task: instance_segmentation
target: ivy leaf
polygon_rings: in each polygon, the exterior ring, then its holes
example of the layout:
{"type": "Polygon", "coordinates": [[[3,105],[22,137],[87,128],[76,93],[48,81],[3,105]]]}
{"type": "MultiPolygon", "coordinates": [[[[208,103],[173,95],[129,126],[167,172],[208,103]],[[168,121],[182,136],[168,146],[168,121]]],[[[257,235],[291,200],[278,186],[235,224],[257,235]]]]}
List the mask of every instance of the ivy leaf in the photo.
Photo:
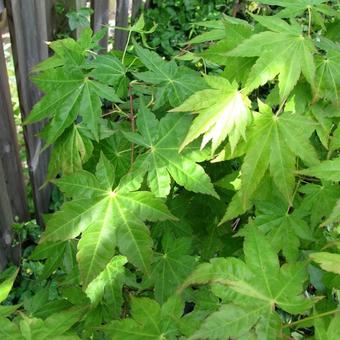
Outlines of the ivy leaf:
{"type": "MultiPolygon", "coordinates": [[[[214,313],[208,317],[194,336],[200,337],[200,332],[205,333],[209,325],[217,324],[221,326],[215,329],[214,338],[223,337],[224,332],[223,323],[216,322],[224,317],[230,325],[230,329],[237,334],[245,333],[259,321],[257,330],[262,332],[264,323],[270,323],[271,318],[276,317],[275,306],[280,308],[291,314],[298,314],[310,308],[314,302],[303,298],[303,283],[306,279],[306,271],[305,264],[301,263],[284,264],[280,267],[277,255],[268,243],[265,237],[257,228],[250,226],[244,232],[246,236],[244,246],[245,262],[235,258],[216,258],[199,266],[189,277],[182,286],[183,288],[193,284],[215,284],[213,291],[225,302],[228,307],[222,306],[220,311],[214,313]],[[235,309],[235,316],[231,313],[235,309]]],[[[280,324],[278,324],[276,329],[278,333],[280,324]]]]}
{"type": "Polygon", "coordinates": [[[147,151],[137,158],[134,165],[134,169],[142,175],[148,172],[147,182],[152,192],[158,197],[163,197],[167,196],[170,190],[170,176],[180,185],[184,186],[185,189],[192,191],[210,195],[217,197],[216,193],[209,177],[201,166],[196,162],[204,160],[200,153],[195,153],[196,149],[191,152],[180,154],[178,152],[179,145],[190,123],[190,117],[182,114],[170,114],[158,121],[152,112],[141,102],[140,109],[137,115],[137,126],[140,134],[123,133],[130,141],[147,148],[147,151]]]}
{"type": "Polygon", "coordinates": [[[148,298],[133,298],[131,302],[131,318],[118,321],[114,321],[104,327],[105,331],[113,337],[113,339],[121,340],[158,339],[164,338],[169,339],[175,339],[179,335],[177,327],[177,323],[183,313],[184,305],[178,296],[170,298],[161,308],[157,302],[148,298]]]}
{"type": "Polygon", "coordinates": [[[259,22],[271,31],[267,31],[256,34],[245,40],[234,49],[226,54],[227,56],[242,57],[259,57],[250,72],[245,87],[245,92],[249,93],[273,79],[278,75],[280,97],[282,101],[287,98],[299,79],[301,72],[312,87],[314,86],[315,70],[313,55],[315,48],[311,39],[303,36],[301,30],[294,25],[289,25],[284,21],[276,17],[266,17],[254,16],[259,22]]]}
{"type": "Polygon", "coordinates": [[[145,82],[156,86],[155,100],[155,108],[159,108],[167,103],[168,103],[173,107],[180,105],[185,99],[195,92],[206,87],[203,79],[194,71],[184,66],[177,66],[176,62],[172,60],[173,61],[168,62],[163,59],[154,52],[144,49],[135,43],[135,49],[138,57],[143,64],[147,67],[149,71],[135,74],[137,78],[145,82]]]}
{"type": "Polygon", "coordinates": [[[83,233],[78,245],[78,252],[77,257],[82,282],[85,287],[103,270],[113,257],[117,245],[122,254],[126,255],[129,261],[140,269],[148,273],[152,256],[152,240],[149,234],[149,229],[144,225],[143,220],[155,221],[168,219],[173,217],[162,201],[154,197],[150,192],[140,191],[133,191],[126,185],[119,185],[113,190],[111,184],[113,180],[112,176],[114,169],[102,154],[97,167],[96,176],[86,171],[82,171],[69,176],[64,177],[57,182],[67,196],[72,196],[73,200],[66,202],[62,207],[49,221],[42,241],[61,241],[74,238],[83,233]],[[86,191],[88,198],[83,196],[86,191]]]}
{"type": "Polygon", "coordinates": [[[190,143],[201,135],[204,134],[201,146],[202,149],[211,139],[212,143],[212,152],[214,152],[217,148],[225,139],[228,135],[232,151],[234,150],[241,136],[245,139],[245,131],[251,117],[249,109],[250,103],[247,97],[244,97],[238,90],[237,85],[228,83],[230,82],[222,77],[210,76],[205,77],[207,83],[212,89],[202,90],[189,97],[182,105],[170,111],[183,111],[198,112],[199,114],[194,121],[180,149],[181,150],[190,143]]]}
{"type": "Polygon", "coordinates": [[[316,177],[324,180],[335,181],[340,181],[340,157],[338,157],[337,159],[324,161],[317,165],[301,171],[299,171],[299,174],[316,177]]]}
{"type": "Polygon", "coordinates": [[[184,280],[193,270],[195,263],[195,257],[191,256],[191,240],[187,238],[181,238],[175,239],[169,232],[163,237],[162,244],[163,253],[155,256],[154,262],[152,268],[151,279],[154,283],[155,287],[155,298],[161,305],[171,296],[184,280]]]}

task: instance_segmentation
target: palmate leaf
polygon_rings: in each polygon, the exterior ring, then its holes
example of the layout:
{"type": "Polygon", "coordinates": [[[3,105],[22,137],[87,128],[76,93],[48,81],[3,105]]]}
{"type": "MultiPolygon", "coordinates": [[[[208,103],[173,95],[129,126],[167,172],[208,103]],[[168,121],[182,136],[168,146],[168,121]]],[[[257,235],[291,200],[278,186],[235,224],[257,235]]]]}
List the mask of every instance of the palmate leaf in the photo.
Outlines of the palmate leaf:
{"type": "Polygon", "coordinates": [[[339,185],[335,183],[326,182],[321,185],[310,183],[300,187],[299,192],[304,195],[303,199],[300,205],[297,210],[303,215],[307,215],[310,219],[310,223],[313,227],[322,223],[324,218],[328,218],[332,212],[340,195],[340,189],[339,185]]]}
{"type": "MultiPolygon", "coordinates": [[[[242,202],[244,209],[243,211],[249,207],[249,201],[259,186],[268,169],[276,186],[289,203],[292,204],[291,200],[295,185],[295,179],[294,174],[296,157],[300,158],[307,164],[318,164],[318,159],[316,153],[309,141],[309,138],[315,128],[314,123],[307,117],[296,114],[284,113],[279,116],[273,115],[270,108],[260,102],[260,110],[262,113],[256,119],[250,130],[246,153],[243,164],[241,168],[241,193],[235,196],[235,203],[231,203],[239,207],[238,202],[242,202]]],[[[222,221],[227,221],[228,214],[222,221]]]]}
{"type": "Polygon", "coordinates": [[[141,73],[137,73],[136,77],[144,82],[152,84],[156,86],[155,100],[155,108],[158,108],[168,103],[173,107],[180,105],[185,99],[195,92],[207,87],[204,81],[195,71],[183,66],[178,67],[175,61],[168,62],[164,60],[154,52],[144,49],[135,43],[135,49],[138,57],[143,64],[147,67],[149,71],[141,73]]]}
{"type": "Polygon", "coordinates": [[[328,328],[326,328],[324,319],[322,318],[315,318],[314,323],[315,335],[315,339],[318,340],[325,340],[323,339],[332,340],[337,340],[340,326],[340,318],[339,314],[335,314],[332,318],[328,326],[328,328]]]}
{"type": "Polygon", "coordinates": [[[47,118],[52,117],[51,121],[42,132],[42,136],[45,138],[48,145],[54,143],[63,132],[74,122],[79,114],[82,118],[82,122],[92,133],[95,140],[99,140],[99,134],[101,115],[101,97],[114,102],[120,102],[113,88],[108,86],[93,79],[89,79],[87,75],[79,69],[75,69],[71,71],[65,68],[58,68],[43,72],[34,77],[33,80],[37,85],[46,95],[36,104],[27,118],[25,123],[32,123],[47,118]]]}
{"type": "Polygon", "coordinates": [[[11,290],[15,280],[18,273],[18,269],[13,269],[10,274],[4,281],[0,283],[0,303],[4,301],[7,297],[9,294],[11,290]]]}
{"type": "Polygon", "coordinates": [[[148,298],[133,298],[131,302],[131,318],[124,319],[119,321],[114,321],[104,327],[105,332],[113,339],[122,340],[142,340],[147,339],[151,340],[162,339],[176,339],[179,334],[177,324],[183,313],[184,305],[180,298],[178,296],[174,296],[161,306],[155,301],[148,298]]]}
{"type": "Polygon", "coordinates": [[[93,150],[93,146],[91,140],[84,135],[78,125],[74,125],[66,129],[54,144],[48,169],[47,180],[54,179],[60,172],[64,175],[67,175],[82,169],[82,165],[91,157],[93,150]]]}
{"type": "Polygon", "coordinates": [[[315,253],[311,253],[309,256],[312,260],[320,265],[320,267],[326,271],[335,273],[336,274],[340,275],[340,254],[336,254],[327,252],[317,252],[315,253]]]}
{"type": "Polygon", "coordinates": [[[320,97],[324,97],[333,102],[335,105],[340,106],[340,45],[336,43],[332,42],[327,39],[323,38],[322,42],[320,45],[321,48],[326,51],[326,56],[316,56],[316,95],[320,97]]]}
{"type": "Polygon", "coordinates": [[[324,14],[331,16],[338,16],[338,12],[330,6],[327,5],[327,0],[286,0],[282,1],[270,0],[261,0],[258,2],[265,4],[276,6],[284,7],[284,9],[278,12],[276,15],[282,18],[286,18],[298,16],[303,15],[305,12],[310,10],[312,14],[312,20],[314,20],[314,16],[319,13],[324,14]]]}
{"type": "MultiPolygon", "coordinates": [[[[133,191],[126,185],[120,185],[114,189],[114,169],[102,154],[97,167],[96,176],[86,171],[81,171],[69,176],[64,177],[58,181],[58,185],[65,194],[74,199],[65,203],[60,211],[56,213],[49,221],[45,232],[42,237],[43,241],[61,241],[74,238],[81,234],[83,234],[78,244],[78,251],[77,258],[82,282],[85,287],[103,270],[113,257],[115,253],[115,249],[117,245],[122,254],[126,255],[129,261],[143,271],[148,273],[152,256],[152,240],[149,234],[149,230],[142,221],[146,220],[154,221],[174,218],[161,200],[155,198],[150,192],[140,191],[133,191]]],[[[137,190],[139,186],[132,189],[137,190]]]]}
{"type": "Polygon", "coordinates": [[[139,133],[124,133],[125,137],[135,143],[147,148],[146,152],[136,158],[132,174],[137,173],[141,176],[148,172],[147,182],[152,192],[158,197],[164,197],[168,195],[170,191],[170,181],[171,177],[180,185],[186,189],[195,192],[211,195],[217,197],[216,193],[209,177],[201,166],[197,162],[205,160],[205,157],[196,148],[183,154],[178,153],[179,146],[187,130],[191,120],[189,116],[181,114],[169,114],[158,121],[153,113],[141,102],[139,111],[137,114],[137,125],[139,133]]]}
{"type": "Polygon", "coordinates": [[[199,114],[195,119],[186,137],[181,146],[181,149],[200,136],[204,134],[201,146],[202,149],[211,139],[212,143],[212,151],[214,152],[216,149],[225,139],[228,135],[232,151],[233,151],[241,137],[245,138],[245,131],[251,117],[249,109],[250,102],[247,97],[243,96],[238,90],[237,85],[228,83],[230,82],[222,77],[210,76],[204,77],[211,89],[203,90],[196,93],[190,97],[181,105],[171,111],[198,112],[199,114]]]}
{"type": "Polygon", "coordinates": [[[336,181],[340,181],[340,157],[338,157],[338,158],[321,162],[320,165],[317,165],[301,171],[299,171],[300,174],[310,176],[316,177],[325,180],[336,181]]]}
{"type": "Polygon", "coordinates": [[[298,260],[299,253],[300,239],[310,241],[314,241],[312,230],[302,218],[295,213],[287,214],[287,207],[276,204],[272,204],[268,202],[261,202],[261,204],[257,204],[257,215],[253,223],[265,234],[273,249],[277,252],[281,250],[287,261],[292,262],[298,260]]]}
{"type": "Polygon", "coordinates": [[[273,79],[278,75],[279,85],[279,91],[281,100],[286,99],[295,86],[302,73],[311,86],[314,87],[315,69],[313,55],[315,48],[311,39],[303,36],[299,26],[291,25],[276,17],[266,17],[254,16],[257,21],[262,25],[270,30],[256,34],[245,40],[234,49],[226,54],[227,56],[240,57],[259,57],[250,72],[245,87],[245,92],[248,93],[261,86],[273,79]]]}
{"type": "Polygon", "coordinates": [[[162,243],[162,247],[163,251],[162,255],[156,255],[152,267],[151,280],[153,281],[155,288],[155,298],[161,305],[168,299],[183,282],[186,277],[193,271],[195,264],[195,257],[190,255],[192,254],[191,246],[191,240],[187,238],[181,238],[175,239],[171,234],[167,233],[163,238],[162,243]]]}
{"type": "Polygon", "coordinates": [[[183,288],[193,284],[213,284],[213,291],[224,303],[219,311],[212,313],[202,324],[199,330],[193,335],[193,339],[218,339],[230,336],[235,337],[248,334],[249,330],[256,325],[256,333],[261,334],[274,333],[276,337],[267,338],[277,338],[280,331],[280,323],[274,307],[278,307],[291,314],[298,314],[310,308],[314,302],[303,298],[303,284],[307,277],[306,268],[304,263],[285,264],[280,267],[277,255],[268,243],[264,235],[255,226],[251,226],[247,228],[244,246],[245,262],[235,258],[216,258],[207,263],[198,266],[185,282],[183,288]],[[212,332],[212,336],[208,334],[208,329],[212,332]],[[229,327],[224,327],[225,322],[229,327]]]}
{"type": "Polygon", "coordinates": [[[124,266],[127,262],[126,257],[117,255],[112,258],[112,259],[103,271],[90,283],[86,289],[86,293],[89,298],[93,304],[97,304],[101,300],[104,295],[105,291],[111,290],[115,290],[116,283],[120,283],[121,279],[124,274],[124,266]]]}

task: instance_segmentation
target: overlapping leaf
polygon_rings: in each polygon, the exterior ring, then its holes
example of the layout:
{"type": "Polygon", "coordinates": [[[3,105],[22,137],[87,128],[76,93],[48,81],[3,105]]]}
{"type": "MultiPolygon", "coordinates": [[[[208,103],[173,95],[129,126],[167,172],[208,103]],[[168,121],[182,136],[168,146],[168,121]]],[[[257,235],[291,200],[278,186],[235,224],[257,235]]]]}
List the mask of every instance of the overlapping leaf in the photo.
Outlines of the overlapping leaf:
{"type": "Polygon", "coordinates": [[[309,168],[301,171],[299,173],[309,176],[317,177],[324,180],[336,181],[340,181],[340,157],[338,157],[333,160],[330,160],[324,161],[318,165],[309,168]]]}
{"type": "Polygon", "coordinates": [[[142,175],[148,172],[147,182],[151,190],[156,196],[161,197],[167,196],[170,190],[170,183],[171,177],[180,185],[184,186],[187,190],[217,196],[209,177],[201,166],[195,162],[204,160],[204,156],[193,147],[193,152],[178,154],[179,145],[187,130],[191,120],[189,116],[181,114],[169,114],[159,121],[158,121],[154,115],[142,102],[137,117],[137,125],[139,133],[123,133],[130,141],[147,148],[147,151],[137,158],[134,165],[135,172],[142,175]]]}
{"type": "Polygon", "coordinates": [[[327,52],[326,56],[316,56],[316,92],[317,96],[325,97],[339,107],[340,103],[340,48],[339,44],[330,41],[326,39],[322,40],[321,48],[327,52]]]}
{"type": "Polygon", "coordinates": [[[245,40],[234,49],[226,54],[227,56],[242,57],[259,57],[250,72],[245,87],[245,92],[250,92],[262,85],[273,79],[278,75],[280,99],[282,100],[286,99],[295,86],[302,73],[309,83],[314,87],[315,69],[313,55],[315,48],[310,38],[303,36],[300,27],[296,24],[290,25],[281,19],[274,17],[269,17],[255,16],[255,19],[262,25],[270,30],[256,34],[245,40]]]}
{"type": "Polygon", "coordinates": [[[203,323],[198,331],[193,335],[192,339],[218,339],[226,337],[236,337],[247,334],[255,324],[258,335],[270,332],[277,337],[280,331],[280,323],[274,307],[278,307],[292,314],[297,314],[309,309],[313,305],[313,301],[303,298],[303,283],[306,279],[306,269],[303,263],[284,264],[281,268],[276,254],[268,243],[264,235],[253,225],[247,229],[244,247],[245,262],[235,258],[217,258],[199,266],[186,281],[182,287],[194,284],[214,284],[213,292],[223,300],[224,304],[219,311],[211,314],[203,323]]]}
{"type": "Polygon", "coordinates": [[[131,317],[120,321],[113,321],[110,325],[105,326],[105,330],[113,339],[122,340],[167,339],[176,339],[179,334],[177,325],[178,321],[182,314],[184,306],[179,297],[173,297],[160,307],[157,302],[148,298],[133,298],[131,302],[131,317]]]}
{"type": "Polygon", "coordinates": [[[114,181],[114,169],[104,156],[102,155],[97,167],[96,176],[86,171],[81,171],[62,178],[58,184],[67,196],[72,196],[73,200],[65,203],[61,210],[50,219],[43,237],[44,241],[55,241],[71,239],[82,233],[78,246],[78,252],[77,256],[81,278],[84,286],[88,285],[106,266],[113,257],[116,245],[123,254],[127,256],[128,260],[142,270],[148,273],[152,255],[152,242],[148,229],[143,222],[143,220],[155,221],[173,218],[162,201],[154,197],[150,192],[134,191],[139,188],[126,185],[119,186],[113,189],[114,181]]]}
{"type": "Polygon", "coordinates": [[[261,205],[257,204],[258,211],[257,216],[253,223],[263,232],[264,232],[271,245],[277,253],[281,250],[288,262],[292,262],[298,260],[299,253],[300,239],[309,241],[313,241],[313,235],[312,230],[302,218],[295,213],[287,214],[287,208],[278,204],[272,204],[268,202],[261,202],[261,205]]]}
{"type": "Polygon", "coordinates": [[[201,149],[211,140],[212,142],[212,151],[214,152],[219,145],[229,136],[229,142],[233,151],[241,137],[245,138],[245,131],[247,126],[250,121],[249,100],[238,91],[237,85],[228,83],[230,82],[222,77],[210,76],[206,76],[205,78],[211,89],[203,90],[196,93],[190,97],[181,105],[171,111],[198,112],[199,114],[194,121],[186,137],[181,146],[182,149],[191,142],[203,134],[201,149]]]}
{"type": "Polygon", "coordinates": [[[154,52],[144,49],[135,43],[136,52],[141,62],[150,70],[142,73],[137,73],[136,77],[144,82],[152,84],[156,86],[155,99],[155,108],[158,108],[168,103],[173,107],[180,105],[185,99],[195,92],[206,87],[204,80],[194,71],[184,66],[177,66],[175,61],[168,62],[163,59],[154,52]]]}
{"type": "Polygon", "coordinates": [[[261,3],[276,6],[285,7],[276,15],[283,18],[294,17],[303,15],[306,11],[311,11],[311,15],[314,21],[314,17],[319,18],[319,13],[331,16],[337,16],[338,14],[335,9],[328,5],[326,0],[285,0],[281,1],[281,0],[277,1],[273,0],[260,0],[261,3]]]}
{"type": "Polygon", "coordinates": [[[295,160],[297,156],[307,164],[318,164],[317,154],[308,140],[315,127],[313,123],[306,117],[296,114],[284,113],[279,116],[273,115],[267,105],[261,108],[262,114],[258,116],[250,132],[246,154],[241,170],[241,190],[243,194],[243,199],[245,204],[258,187],[268,169],[274,182],[279,190],[290,204],[295,185],[294,170],[295,172],[295,160]]]}
{"type": "Polygon", "coordinates": [[[183,282],[186,277],[193,271],[195,264],[195,257],[191,255],[191,240],[187,238],[181,238],[175,239],[168,233],[163,238],[162,245],[163,251],[162,255],[156,255],[153,263],[151,276],[155,286],[155,297],[158,302],[162,304],[168,299],[183,282]]]}

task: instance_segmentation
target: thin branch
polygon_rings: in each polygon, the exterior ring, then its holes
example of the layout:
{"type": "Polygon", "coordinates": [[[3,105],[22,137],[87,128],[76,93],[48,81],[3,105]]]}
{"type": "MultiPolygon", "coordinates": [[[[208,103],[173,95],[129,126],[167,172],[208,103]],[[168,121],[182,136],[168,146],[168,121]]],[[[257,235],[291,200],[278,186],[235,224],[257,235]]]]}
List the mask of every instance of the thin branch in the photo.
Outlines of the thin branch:
{"type": "Polygon", "coordinates": [[[329,315],[335,314],[340,312],[340,310],[339,308],[334,310],[326,312],[301,319],[294,322],[289,323],[282,326],[281,328],[289,328],[298,324],[302,323],[306,321],[312,320],[323,317],[329,315]]]}
{"type": "Polygon", "coordinates": [[[311,27],[312,15],[311,8],[312,7],[308,6],[308,36],[310,39],[311,35],[311,27]]]}
{"type": "Polygon", "coordinates": [[[282,112],[286,103],[286,98],[280,105],[276,113],[275,114],[276,117],[282,112]]]}
{"type": "MultiPolygon", "coordinates": [[[[135,132],[135,118],[133,106],[133,100],[134,100],[132,92],[132,87],[130,83],[129,85],[129,89],[130,107],[130,112],[129,117],[131,125],[131,131],[134,132],[135,132]]],[[[131,166],[134,162],[134,143],[131,143],[131,166]]]]}

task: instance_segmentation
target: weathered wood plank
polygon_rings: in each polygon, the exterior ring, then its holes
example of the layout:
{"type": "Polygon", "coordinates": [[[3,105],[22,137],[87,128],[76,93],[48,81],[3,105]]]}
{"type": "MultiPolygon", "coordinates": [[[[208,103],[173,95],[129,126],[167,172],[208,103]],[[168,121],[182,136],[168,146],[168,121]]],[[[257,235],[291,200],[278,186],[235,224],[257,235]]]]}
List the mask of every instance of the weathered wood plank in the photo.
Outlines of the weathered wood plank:
{"type": "MultiPolygon", "coordinates": [[[[91,26],[93,31],[96,32],[103,28],[103,26],[108,24],[109,20],[109,0],[91,0],[91,8],[93,9],[93,13],[91,16],[91,26]]],[[[103,47],[103,52],[107,51],[108,43],[108,34],[106,34],[104,38],[99,42],[101,44],[99,45],[103,47]]]]}
{"type": "Polygon", "coordinates": [[[142,0],[133,0],[131,14],[131,21],[134,22],[138,14],[142,4],[142,0]]]}
{"type": "Polygon", "coordinates": [[[7,187],[4,179],[5,177],[4,170],[3,172],[2,162],[0,162],[0,217],[1,215],[0,222],[0,271],[4,269],[8,261],[10,261],[12,256],[11,241],[12,243],[12,235],[10,227],[13,221],[12,218],[12,214],[10,200],[7,193],[7,187]]]}
{"type": "Polygon", "coordinates": [[[13,115],[10,91],[2,40],[1,29],[0,32],[0,161],[2,165],[5,178],[4,178],[6,185],[11,207],[14,215],[18,217],[20,221],[27,220],[29,216],[28,212],[28,208],[23,175],[21,162],[19,156],[19,150],[15,125],[13,115]]]}
{"type": "MultiPolygon", "coordinates": [[[[8,12],[8,19],[11,38],[13,55],[15,63],[17,84],[20,104],[20,108],[23,119],[28,115],[34,104],[40,99],[41,94],[31,81],[29,75],[33,66],[48,57],[48,48],[45,41],[48,41],[46,11],[46,2],[38,0],[6,0],[5,4],[8,12]]],[[[43,224],[42,214],[48,211],[50,196],[50,186],[46,186],[40,190],[40,188],[44,182],[48,167],[49,155],[48,150],[41,154],[42,144],[42,140],[36,136],[45,124],[44,122],[33,124],[24,128],[24,136],[27,149],[28,163],[32,187],[37,219],[40,224],[43,224]]]]}
{"type": "MultiPolygon", "coordinates": [[[[127,27],[128,25],[129,11],[130,0],[116,0],[116,18],[115,25],[121,27],[127,27]]],[[[128,32],[124,30],[115,29],[114,40],[114,49],[117,50],[122,50],[124,49],[127,42],[128,32]]]]}

